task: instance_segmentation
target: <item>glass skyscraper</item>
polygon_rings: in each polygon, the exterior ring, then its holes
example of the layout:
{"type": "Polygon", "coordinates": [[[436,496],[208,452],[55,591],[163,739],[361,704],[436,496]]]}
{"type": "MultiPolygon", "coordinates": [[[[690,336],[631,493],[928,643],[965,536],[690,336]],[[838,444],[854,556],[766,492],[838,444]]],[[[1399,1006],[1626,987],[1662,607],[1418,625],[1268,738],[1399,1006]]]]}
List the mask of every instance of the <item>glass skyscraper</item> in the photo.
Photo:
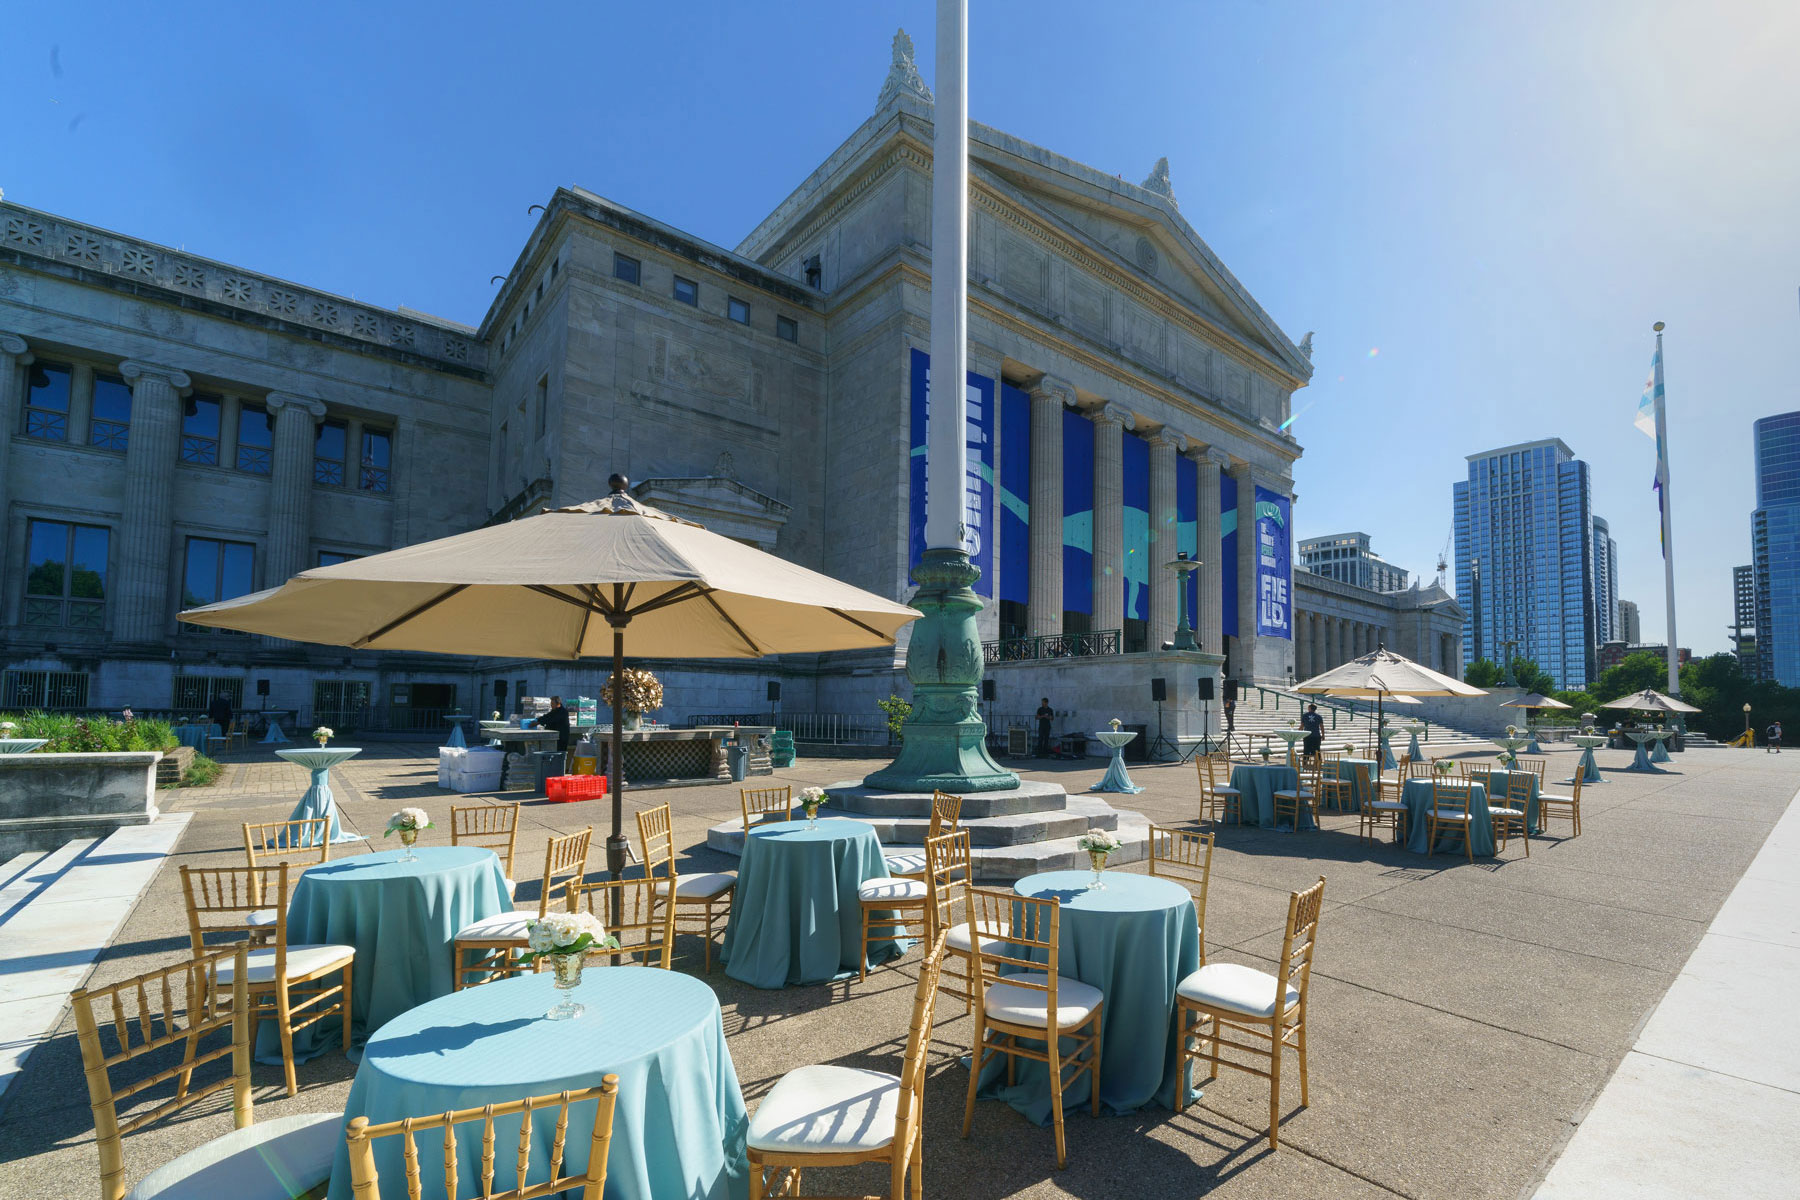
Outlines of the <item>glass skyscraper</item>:
{"type": "Polygon", "coordinates": [[[1555,679],[1558,689],[1582,689],[1594,675],[1594,651],[1599,620],[1596,584],[1595,520],[1591,511],[1589,466],[1557,438],[1499,448],[1468,457],[1468,479],[1454,483],[1456,593],[1466,613],[1463,644],[1465,666],[1479,656],[1501,663],[1511,642],[1513,656],[1530,659],[1555,679]],[[1479,565],[1479,594],[1474,583],[1479,565]]]}
{"type": "Polygon", "coordinates": [[[1618,563],[1616,541],[1610,537],[1610,524],[1603,518],[1596,516],[1592,520],[1596,618],[1593,641],[1596,646],[1618,639],[1617,598],[1618,563]]]}
{"type": "Polygon", "coordinates": [[[1758,504],[1752,515],[1752,565],[1755,582],[1755,622],[1758,677],[1792,687],[1800,685],[1800,415],[1799,411],[1758,419],[1752,427],[1758,504]]]}

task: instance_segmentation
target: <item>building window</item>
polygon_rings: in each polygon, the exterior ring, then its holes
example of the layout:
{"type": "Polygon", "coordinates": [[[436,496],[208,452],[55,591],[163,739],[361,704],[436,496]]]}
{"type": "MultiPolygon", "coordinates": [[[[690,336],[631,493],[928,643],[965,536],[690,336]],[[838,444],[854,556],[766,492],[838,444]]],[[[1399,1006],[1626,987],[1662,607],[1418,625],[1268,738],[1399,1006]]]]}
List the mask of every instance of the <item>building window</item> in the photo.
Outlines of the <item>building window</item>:
{"type": "Polygon", "coordinates": [[[698,306],[698,286],[696,282],[676,275],[673,279],[673,298],[677,301],[692,306],[698,306]]]}
{"type": "Polygon", "coordinates": [[[218,465],[221,418],[221,399],[216,396],[195,393],[185,400],[180,449],[180,461],[204,465],[218,465]]]}
{"type": "Polygon", "coordinates": [[[743,324],[748,324],[750,320],[750,310],[748,304],[736,298],[729,298],[727,313],[730,320],[743,324]]]}
{"type": "Polygon", "coordinates": [[[798,325],[794,319],[779,315],[776,320],[776,333],[779,338],[792,342],[797,342],[798,325]]]}
{"type": "Polygon", "coordinates": [[[0,704],[12,709],[83,709],[88,707],[89,674],[84,672],[35,671],[5,671],[4,687],[0,691],[0,704]]]}
{"type": "Polygon", "coordinates": [[[641,268],[638,260],[615,252],[614,259],[613,274],[616,279],[637,286],[640,282],[641,268]]]}
{"type": "Polygon", "coordinates": [[[501,493],[505,494],[508,469],[508,423],[503,421],[500,427],[499,433],[496,476],[501,493]]]}
{"type": "Polygon", "coordinates": [[[63,363],[33,363],[28,367],[25,403],[24,432],[29,437],[55,441],[67,441],[71,383],[71,368],[63,363]]]}
{"type": "Polygon", "coordinates": [[[121,377],[105,374],[96,374],[94,381],[92,411],[90,426],[90,444],[98,448],[123,452],[128,448],[129,428],[132,404],[132,392],[121,377]]]}
{"type": "Polygon", "coordinates": [[[272,431],[267,410],[244,405],[239,412],[236,464],[239,470],[264,475],[270,474],[272,465],[272,431]]]}
{"type": "Polygon", "coordinates": [[[325,567],[355,560],[364,556],[361,555],[325,550],[320,550],[317,554],[316,566],[325,567]]]}
{"type": "Polygon", "coordinates": [[[191,608],[234,598],[252,592],[255,550],[253,544],[190,536],[187,542],[183,584],[183,608],[191,608]]]}
{"type": "Polygon", "coordinates": [[[391,477],[391,434],[384,431],[365,430],[362,437],[359,483],[360,490],[382,493],[390,491],[391,477]]]}
{"type": "Polygon", "coordinates": [[[175,676],[173,683],[173,708],[179,712],[208,713],[215,697],[223,695],[231,704],[234,712],[242,709],[243,677],[217,677],[180,674],[175,676]]]}
{"type": "Polygon", "coordinates": [[[345,482],[345,465],[347,433],[345,423],[340,420],[327,420],[320,423],[315,436],[315,483],[340,487],[345,482]]]}
{"type": "Polygon", "coordinates": [[[804,263],[804,270],[806,286],[819,290],[822,284],[822,272],[821,257],[815,254],[807,258],[804,263]]]}
{"type": "Polygon", "coordinates": [[[536,433],[538,438],[542,439],[546,433],[548,397],[548,378],[546,374],[538,380],[536,388],[536,433]]]}
{"type": "Polygon", "coordinates": [[[107,527],[72,524],[59,521],[31,520],[28,525],[24,622],[27,626],[103,629],[109,534],[107,527]]]}

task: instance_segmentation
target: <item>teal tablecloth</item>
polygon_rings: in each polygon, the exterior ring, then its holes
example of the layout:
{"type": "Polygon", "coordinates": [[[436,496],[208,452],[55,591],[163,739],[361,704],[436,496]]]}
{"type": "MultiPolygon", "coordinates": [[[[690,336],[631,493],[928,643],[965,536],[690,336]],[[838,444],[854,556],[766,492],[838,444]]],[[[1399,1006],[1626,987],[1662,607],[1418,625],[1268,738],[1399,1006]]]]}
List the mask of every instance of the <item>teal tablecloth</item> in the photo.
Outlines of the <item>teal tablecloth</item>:
{"type": "Polygon", "coordinates": [[[1504,800],[1508,797],[1508,784],[1516,776],[1522,775],[1528,778],[1530,794],[1527,809],[1527,824],[1532,833],[1542,833],[1538,799],[1540,787],[1536,771],[1512,771],[1490,770],[1486,771],[1472,771],[1470,775],[1486,787],[1489,795],[1504,800]]]}
{"type": "MultiPolygon", "coordinates": [[[[1020,895],[1060,900],[1059,973],[1101,989],[1106,999],[1102,1017],[1100,1101],[1107,1112],[1123,1114],[1155,1101],[1173,1110],[1178,1082],[1175,986],[1201,963],[1196,913],[1190,892],[1170,880],[1116,871],[1104,872],[1105,890],[1090,890],[1090,871],[1043,872],[1020,880],[1014,887],[1020,895]]],[[[984,1069],[979,1095],[1003,1100],[1038,1125],[1049,1125],[1052,1115],[1047,1069],[1042,1063],[1018,1060],[1015,1083],[1007,1087],[1004,1061],[996,1058],[984,1069]]],[[[1062,1093],[1066,1112],[1089,1104],[1092,1075],[1084,1074],[1062,1093]]]]}
{"type": "MultiPolygon", "coordinates": [[[[359,1043],[406,1011],[453,990],[451,946],[456,932],[467,925],[513,908],[499,859],[491,850],[475,847],[425,847],[417,849],[418,862],[400,863],[398,850],[334,860],[307,869],[292,889],[288,912],[289,944],[344,944],[356,947],[352,1003],[353,1035],[359,1043]]],[[[295,1033],[296,1060],[312,1057],[337,1044],[339,1023],[332,1018],[295,1033]]],[[[256,1052],[262,1061],[280,1062],[278,1033],[272,1021],[260,1024],[256,1052]]]]}
{"type": "MultiPolygon", "coordinates": [[[[1259,765],[1234,766],[1230,785],[1241,792],[1241,810],[1247,819],[1253,814],[1257,824],[1264,828],[1275,828],[1274,811],[1274,792],[1297,788],[1300,775],[1295,768],[1277,764],[1259,765]]],[[[1309,829],[1313,827],[1310,815],[1302,807],[1300,819],[1304,828],[1309,829]]]]}
{"type": "MultiPolygon", "coordinates": [[[[844,818],[822,818],[811,831],[804,820],[766,823],[753,828],[746,839],[722,953],[730,977],[763,989],[828,982],[859,970],[861,963],[861,909],[856,893],[865,880],[888,876],[882,847],[872,825],[844,818]]],[[[871,964],[903,952],[897,940],[874,945],[871,964]]]]}
{"type": "MultiPolygon", "coordinates": [[[[1402,799],[1407,808],[1407,832],[1406,849],[1416,855],[1430,852],[1427,816],[1432,800],[1434,780],[1421,778],[1407,781],[1402,792],[1402,799]]],[[[1464,784],[1459,781],[1456,786],[1472,788],[1468,809],[1470,814],[1470,848],[1475,856],[1492,856],[1495,851],[1486,790],[1480,783],[1464,784]]],[[[1463,853],[1460,837],[1453,833],[1441,832],[1438,851],[1463,853]]]]}
{"type": "Polygon", "coordinates": [[[204,751],[206,738],[222,736],[221,726],[214,724],[186,724],[174,726],[172,731],[182,745],[204,751]]]}
{"type": "Polygon", "coordinates": [[[1341,780],[1350,780],[1352,785],[1346,811],[1359,811],[1364,801],[1370,798],[1367,793],[1379,776],[1375,760],[1345,758],[1338,761],[1331,769],[1334,777],[1341,780]],[[1358,765],[1365,767],[1369,782],[1367,789],[1358,779],[1354,768],[1358,765]]]}
{"type": "Polygon", "coordinates": [[[1650,754],[1650,761],[1654,763],[1668,762],[1672,761],[1667,745],[1669,738],[1659,738],[1654,742],[1654,746],[1650,754]]]}
{"type": "MultiPolygon", "coordinates": [[[[550,972],[530,974],[472,987],[414,1009],[381,1029],[369,1042],[345,1105],[345,1122],[364,1115],[373,1123],[597,1086],[608,1072],[620,1077],[605,1192],[613,1200],[739,1200],[747,1195],[746,1110],[724,1035],[718,1001],[706,984],[686,975],[654,968],[588,966],[575,997],[588,1011],[571,1021],[546,1021],[542,1016],[556,1001],[550,972]]],[[[481,1124],[458,1127],[458,1196],[480,1196],[481,1124]]],[[[400,1136],[374,1142],[383,1200],[404,1200],[406,1190],[400,1136]]],[[[496,1190],[515,1187],[520,1117],[496,1120],[496,1190]]],[[[576,1171],[586,1166],[595,1105],[572,1107],[564,1161],[576,1171]]],[[[420,1136],[422,1195],[445,1196],[442,1135],[420,1136]]],[[[546,1179],[555,1119],[545,1112],[533,1121],[532,1181],[546,1179]]],[[[329,1200],[351,1200],[347,1148],[340,1138],[331,1178],[329,1200]]]]}

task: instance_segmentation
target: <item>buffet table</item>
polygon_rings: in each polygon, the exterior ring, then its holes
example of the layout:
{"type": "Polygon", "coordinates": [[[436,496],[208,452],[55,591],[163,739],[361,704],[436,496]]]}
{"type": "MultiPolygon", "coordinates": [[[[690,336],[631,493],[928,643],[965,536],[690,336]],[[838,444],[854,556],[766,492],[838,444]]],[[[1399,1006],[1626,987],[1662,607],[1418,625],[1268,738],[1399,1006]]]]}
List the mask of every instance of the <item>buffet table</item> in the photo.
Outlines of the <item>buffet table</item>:
{"type": "MultiPolygon", "coordinates": [[[[750,775],[772,774],[767,741],[774,731],[772,726],[713,726],[693,729],[654,728],[622,731],[621,737],[622,779],[632,787],[686,786],[731,780],[726,745],[735,738],[748,741],[751,746],[750,775]]],[[[598,774],[613,776],[611,727],[607,726],[582,726],[575,731],[577,738],[598,746],[598,774]]]]}

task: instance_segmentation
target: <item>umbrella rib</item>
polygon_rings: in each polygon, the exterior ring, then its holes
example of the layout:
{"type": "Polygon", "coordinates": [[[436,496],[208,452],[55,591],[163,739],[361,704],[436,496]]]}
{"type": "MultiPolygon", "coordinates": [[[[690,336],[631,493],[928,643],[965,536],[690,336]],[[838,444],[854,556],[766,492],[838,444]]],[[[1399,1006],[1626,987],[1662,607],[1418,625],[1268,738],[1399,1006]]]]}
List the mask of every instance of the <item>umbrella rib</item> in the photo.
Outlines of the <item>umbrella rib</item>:
{"type": "Polygon", "coordinates": [[[527,585],[527,590],[562,602],[581,609],[585,612],[591,612],[597,609],[605,615],[609,615],[604,606],[592,604],[545,585],[527,585]]]}
{"type": "Polygon", "coordinates": [[[837,616],[855,626],[877,637],[886,637],[880,631],[836,608],[828,607],[827,611],[837,616]]]}
{"type": "Polygon", "coordinates": [[[632,617],[683,602],[705,594],[709,590],[692,581],[682,584],[668,592],[662,594],[629,611],[627,615],[632,617]]]}
{"type": "Polygon", "coordinates": [[[736,621],[732,619],[714,599],[711,591],[702,592],[702,597],[735,632],[756,655],[761,656],[767,653],[749,637],[736,621]]]}
{"type": "Polygon", "coordinates": [[[364,648],[373,642],[463,591],[470,585],[459,584],[453,586],[429,600],[408,611],[399,617],[357,641],[350,643],[353,648],[364,648]]]}

